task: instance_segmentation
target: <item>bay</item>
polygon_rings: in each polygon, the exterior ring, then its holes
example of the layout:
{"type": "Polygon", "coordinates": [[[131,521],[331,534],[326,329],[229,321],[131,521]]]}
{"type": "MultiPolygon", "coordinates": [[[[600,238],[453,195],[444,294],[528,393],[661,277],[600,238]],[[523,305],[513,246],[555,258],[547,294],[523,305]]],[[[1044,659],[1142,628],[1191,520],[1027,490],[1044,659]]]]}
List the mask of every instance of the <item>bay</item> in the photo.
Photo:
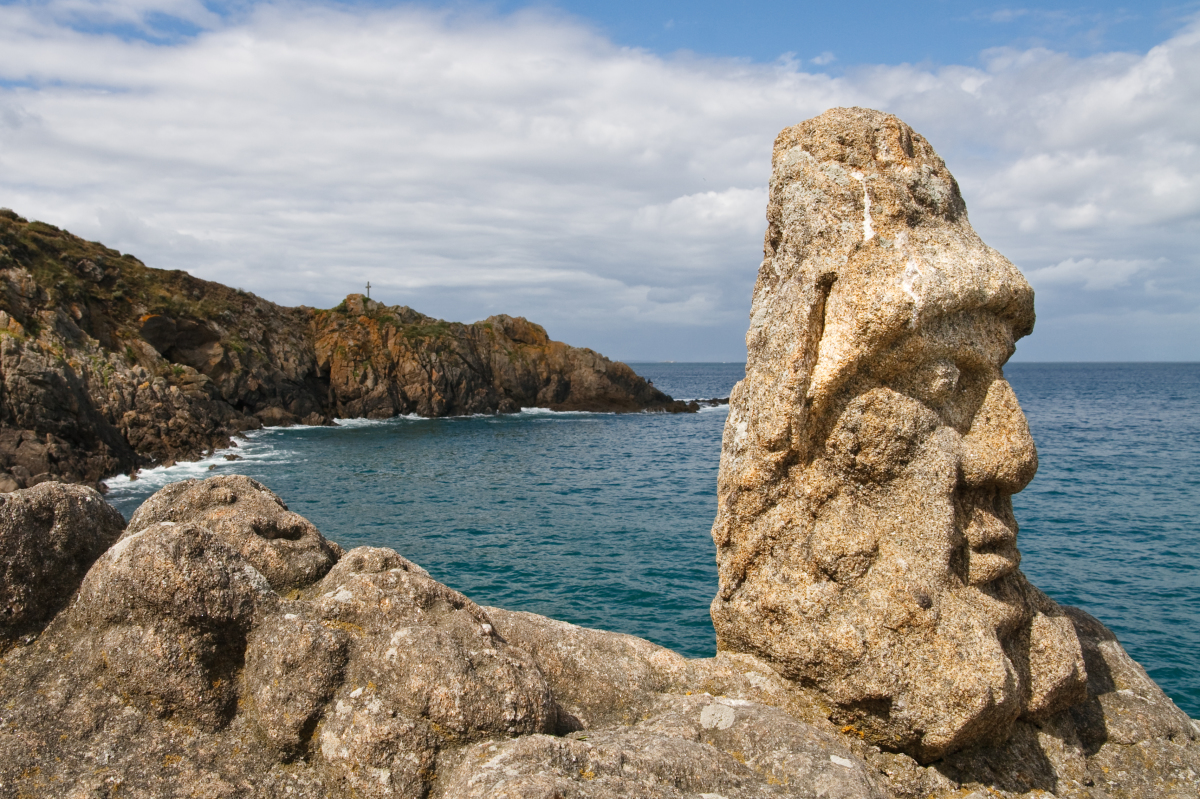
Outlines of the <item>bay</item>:
{"type": "MultiPolygon", "coordinates": [[[[476,601],[644,637],[691,657],[712,656],[716,645],[707,609],[716,588],[715,552],[709,532],[716,508],[716,475],[726,408],[718,407],[687,415],[524,412],[509,416],[343,422],[337,427],[256,430],[234,450],[243,460],[227,461],[220,454],[201,462],[145,471],[140,480],[113,479],[108,498],[127,518],[155,489],[176,480],[237,472],[260,480],[342,546],[391,546],[476,601]]],[[[1129,651],[1192,717],[1200,711],[1200,524],[1200,364],[1016,364],[1005,367],[1039,446],[1039,475],[1013,502],[1021,528],[1022,568],[1034,583],[1060,602],[1081,606],[1113,629],[1129,651]]],[[[677,399],[726,397],[745,369],[742,364],[655,363],[630,365],[677,399]]]]}

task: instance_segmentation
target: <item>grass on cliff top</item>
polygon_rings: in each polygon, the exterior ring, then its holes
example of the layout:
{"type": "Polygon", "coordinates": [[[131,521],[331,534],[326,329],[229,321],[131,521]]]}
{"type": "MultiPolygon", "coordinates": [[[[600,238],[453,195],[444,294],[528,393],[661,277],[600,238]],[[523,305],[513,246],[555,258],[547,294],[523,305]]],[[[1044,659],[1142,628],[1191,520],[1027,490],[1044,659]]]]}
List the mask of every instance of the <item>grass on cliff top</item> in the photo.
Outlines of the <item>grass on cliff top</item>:
{"type": "Polygon", "coordinates": [[[110,320],[121,326],[137,327],[137,316],[140,312],[165,314],[176,318],[214,319],[230,314],[239,315],[260,302],[254,295],[194,277],[181,270],[161,270],[148,267],[135,257],[81,238],[47,223],[26,220],[8,209],[0,209],[0,268],[25,267],[48,296],[37,303],[45,308],[74,303],[100,304],[110,320]],[[86,260],[92,262],[106,273],[99,284],[85,277],[77,266],[86,260]]]}

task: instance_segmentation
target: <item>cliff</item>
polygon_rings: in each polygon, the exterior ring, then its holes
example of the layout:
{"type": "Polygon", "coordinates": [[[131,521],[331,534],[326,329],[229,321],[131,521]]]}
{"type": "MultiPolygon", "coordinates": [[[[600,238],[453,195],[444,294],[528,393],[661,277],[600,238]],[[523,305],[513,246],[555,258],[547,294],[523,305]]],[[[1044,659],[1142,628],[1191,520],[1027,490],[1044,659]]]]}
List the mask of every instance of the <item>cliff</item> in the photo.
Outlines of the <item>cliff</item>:
{"type": "Polygon", "coordinates": [[[247,293],[176,271],[153,270],[135,259],[43,223],[26,221],[11,211],[0,210],[0,490],[11,490],[51,479],[90,483],[144,466],[193,458],[229,443],[230,435],[266,424],[327,424],[338,417],[438,416],[519,411],[523,407],[600,411],[692,411],[696,407],[673,401],[621,364],[593,352],[550,340],[540,325],[502,315],[469,325],[439,321],[404,307],[387,307],[354,294],[333,311],[282,307],[247,293]]]}

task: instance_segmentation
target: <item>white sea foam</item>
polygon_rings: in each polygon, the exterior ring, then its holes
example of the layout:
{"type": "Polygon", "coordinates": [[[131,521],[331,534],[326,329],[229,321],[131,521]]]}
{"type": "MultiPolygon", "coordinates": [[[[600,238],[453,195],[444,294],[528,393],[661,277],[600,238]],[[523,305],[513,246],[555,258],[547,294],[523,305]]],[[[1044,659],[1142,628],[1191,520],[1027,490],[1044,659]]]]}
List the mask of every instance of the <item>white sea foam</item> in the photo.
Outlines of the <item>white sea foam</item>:
{"type": "Polygon", "coordinates": [[[111,495],[118,497],[124,494],[144,492],[149,487],[157,489],[174,482],[188,479],[212,476],[217,471],[214,467],[229,467],[236,471],[235,464],[244,461],[261,463],[284,464],[292,462],[291,458],[295,453],[289,450],[279,448],[269,441],[260,439],[265,433],[283,428],[265,428],[249,433],[235,446],[218,450],[197,461],[179,462],[171,466],[159,466],[138,471],[137,480],[131,480],[128,475],[119,475],[104,481],[111,495]],[[238,460],[230,461],[225,458],[228,453],[240,456],[238,460]]]}
{"type": "Polygon", "coordinates": [[[414,414],[410,415],[385,419],[351,418],[338,418],[334,420],[336,427],[343,428],[361,428],[385,426],[390,424],[394,424],[396,419],[423,420],[424,418],[414,414]]]}
{"type": "Polygon", "coordinates": [[[598,415],[604,413],[612,416],[612,412],[570,411],[560,411],[537,407],[528,407],[521,410],[517,415],[551,415],[574,416],[581,416],[598,415]]]}

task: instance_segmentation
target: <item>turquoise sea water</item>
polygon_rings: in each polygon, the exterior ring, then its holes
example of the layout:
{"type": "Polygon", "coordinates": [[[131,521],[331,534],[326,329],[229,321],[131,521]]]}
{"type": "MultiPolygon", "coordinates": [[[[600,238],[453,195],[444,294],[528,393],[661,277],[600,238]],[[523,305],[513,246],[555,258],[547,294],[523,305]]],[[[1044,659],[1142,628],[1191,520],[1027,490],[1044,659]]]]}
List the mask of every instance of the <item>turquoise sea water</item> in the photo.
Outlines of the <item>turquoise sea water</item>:
{"type": "MultiPolygon", "coordinates": [[[[366,544],[392,547],[478,602],[534,612],[584,625],[636,634],[691,656],[711,656],[715,645],[707,607],[717,587],[711,532],[724,407],[689,415],[524,412],[513,416],[344,422],[340,427],[257,430],[235,450],[243,460],[214,459],[146,472],[140,481],[111,480],[108,499],[128,517],[151,492],[174,480],[224,473],[245,473],[268,485],[327,535],[347,547],[366,544]]],[[[1025,573],[1054,599],[1083,607],[1109,625],[1157,681],[1193,718],[1200,715],[1200,478],[1200,364],[1010,364],[1006,370],[1030,421],[1042,463],[1036,481],[1014,499],[1025,573]]],[[[636,370],[675,398],[725,397],[744,370],[742,364],[632,364],[636,370]]]]}

